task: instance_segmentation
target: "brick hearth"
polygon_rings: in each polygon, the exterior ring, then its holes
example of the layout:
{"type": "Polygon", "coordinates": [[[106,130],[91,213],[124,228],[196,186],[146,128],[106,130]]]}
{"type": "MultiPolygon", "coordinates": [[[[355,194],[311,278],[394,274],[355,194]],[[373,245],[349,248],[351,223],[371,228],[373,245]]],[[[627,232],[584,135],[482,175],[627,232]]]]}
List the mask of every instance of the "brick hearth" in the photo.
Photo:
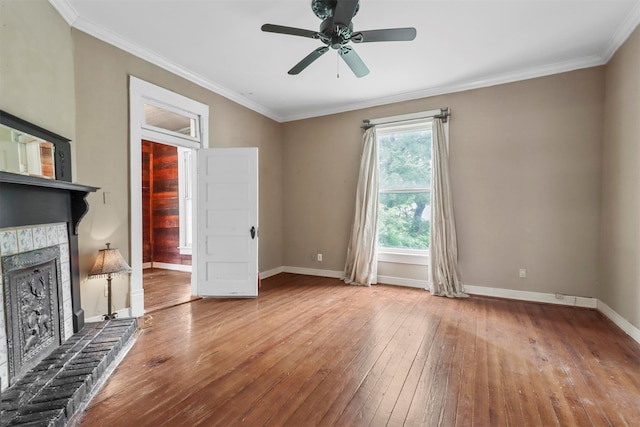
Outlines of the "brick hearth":
{"type": "Polygon", "coordinates": [[[98,323],[88,323],[42,361],[15,384],[0,394],[0,427],[21,425],[46,426],[63,426],[77,422],[88,401],[103,383],[133,343],[137,329],[137,319],[117,319],[98,323]]]}

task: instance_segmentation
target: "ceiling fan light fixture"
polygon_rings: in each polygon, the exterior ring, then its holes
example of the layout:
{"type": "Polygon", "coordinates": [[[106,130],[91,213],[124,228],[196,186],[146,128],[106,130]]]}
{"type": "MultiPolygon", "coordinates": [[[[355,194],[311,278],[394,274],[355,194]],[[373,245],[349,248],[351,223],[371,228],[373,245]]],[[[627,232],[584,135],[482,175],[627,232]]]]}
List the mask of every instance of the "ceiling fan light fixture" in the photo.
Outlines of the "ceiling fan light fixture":
{"type": "Polygon", "coordinates": [[[311,0],[311,8],[315,15],[322,20],[319,32],[297,28],[270,24],[262,25],[262,31],[291,35],[321,40],[326,46],[318,48],[305,57],[287,73],[292,74],[298,74],[326,52],[330,48],[337,50],[340,57],[346,62],[357,77],[362,77],[368,74],[369,70],[353,48],[346,45],[350,42],[359,43],[390,41],[409,41],[415,39],[416,33],[415,28],[396,28],[362,31],[354,33],[352,20],[359,9],[359,0],[311,0]]]}
{"type": "Polygon", "coordinates": [[[333,11],[335,7],[336,0],[311,0],[311,6],[312,10],[319,19],[324,20],[333,16],[333,11]]]}

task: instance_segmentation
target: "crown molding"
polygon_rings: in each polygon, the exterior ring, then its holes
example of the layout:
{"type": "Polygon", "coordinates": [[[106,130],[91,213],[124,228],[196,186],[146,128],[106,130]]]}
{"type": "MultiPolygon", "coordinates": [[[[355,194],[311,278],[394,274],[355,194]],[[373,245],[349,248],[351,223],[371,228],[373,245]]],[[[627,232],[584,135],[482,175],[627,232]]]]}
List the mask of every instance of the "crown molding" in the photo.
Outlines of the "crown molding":
{"type": "Polygon", "coordinates": [[[602,54],[603,60],[606,64],[611,59],[620,46],[625,42],[640,23],[640,0],[638,0],[631,11],[615,32],[606,48],[602,54]]]}
{"type": "Polygon", "coordinates": [[[49,2],[69,25],[73,27],[75,23],[79,16],[79,14],[73,6],[66,0],[49,0],[49,2]]]}
{"type": "Polygon", "coordinates": [[[283,120],[272,111],[221,85],[215,83],[173,62],[154,52],[137,45],[79,15],[73,6],[66,0],[48,0],[62,16],[69,25],[96,38],[157,66],[228,99],[236,103],[278,122],[283,120]]]}
{"type": "Polygon", "coordinates": [[[640,23],[640,0],[638,1],[614,34],[604,51],[600,54],[501,74],[486,77],[469,82],[458,82],[450,84],[347,104],[341,106],[317,109],[298,114],[279,114],[233,91],[183,67],[153,52],[143,48],[96,24],[80,16],[68,0],[48,0],[71,27],[75,28],[166,70],[273,120],[280,123],[323,116],[446,94],[488,87],[552,75],[606,64],[640,23]]]}
{"type": "Polygon", "coordinates": [[[605,60],[599,56],[590,56],[572,60],[560,62],[498,75],[490,76],[469,82],[462,82],[389,96],[372,99],[356,103],[347,104],[337,108],[320,109],[294,115],[286,115],[282,118],[283,122],[293,121],[368,108],[429,97],[483,88],[552,75],[605,64],[605,60]]]}

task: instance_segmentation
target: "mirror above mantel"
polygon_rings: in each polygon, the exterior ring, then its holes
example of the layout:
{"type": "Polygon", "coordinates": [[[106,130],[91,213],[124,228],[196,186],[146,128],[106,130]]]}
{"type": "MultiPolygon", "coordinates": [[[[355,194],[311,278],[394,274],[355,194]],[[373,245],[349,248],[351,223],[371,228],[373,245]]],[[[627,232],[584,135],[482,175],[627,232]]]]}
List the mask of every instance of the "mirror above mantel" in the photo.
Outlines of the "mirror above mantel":
{"type": "Polygon", "coordinates": [[[70,182],[72,181],[70,154],[70,144],[68,139],[40,127],[1,110],[0,111],[0,172],[6,172],[16,174],[70,182]]]}

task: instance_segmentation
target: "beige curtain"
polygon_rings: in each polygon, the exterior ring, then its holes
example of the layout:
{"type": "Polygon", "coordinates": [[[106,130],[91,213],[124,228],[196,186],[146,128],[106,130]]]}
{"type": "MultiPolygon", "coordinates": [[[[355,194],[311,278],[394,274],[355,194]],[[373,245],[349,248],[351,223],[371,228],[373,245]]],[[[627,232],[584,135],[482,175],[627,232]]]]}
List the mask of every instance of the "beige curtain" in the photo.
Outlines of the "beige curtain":
{"type": "Polygon", "coordinates": [[[361,159],[355,206],[355,213],[344,272],[344,281],[351,285],[369,286],[377,282],[377,259],[376,254],[378,211],[378,160],[375,128],[370,128],[365,131],[363,138],[363,150],[361,159]]]}
{"type": "Polygon", "coordinates": [[[448,164],[448,152],[442,119],[434,117],[432,129],[432,135],[433,147],[432,151],[433,165],[431,209],[430,276],[430,290],[433,295],[452,297],[466,297],[458,268],[457,240],[448,164]]]}

